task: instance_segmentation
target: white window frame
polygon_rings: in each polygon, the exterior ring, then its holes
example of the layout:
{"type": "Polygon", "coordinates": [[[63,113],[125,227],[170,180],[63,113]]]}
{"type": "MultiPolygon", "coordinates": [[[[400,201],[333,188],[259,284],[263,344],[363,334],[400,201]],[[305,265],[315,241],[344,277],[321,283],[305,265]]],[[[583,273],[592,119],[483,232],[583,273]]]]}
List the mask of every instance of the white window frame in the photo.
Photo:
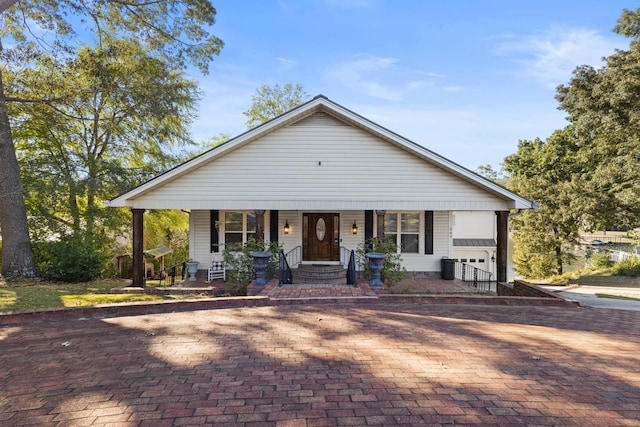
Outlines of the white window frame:
{"type": "Polygon", "coordinates": [[[398,249],[398,253],[413,254],[420,254],[421,225],[421,216],[419,211],[394,211],[385,213],[385,222],[387,222],[390,215],[396,215],[396,233],[388,233],[387,227],[385,227],[385,238],[395,236],[395,242],[398,249]],[[416,232],[402,232],[402,215],[416,215],[418,220],[416,232]],[[402,235],[415,235],[417,238],[416,250],[409,252],[404,251],[402,247],[402,235]]]}
{"type": "MultiPolygon", "coordinates": [[[[242,235],[242,240],[241,245],[244,246],[247,244],[248,240],[251,236],[255,237],[257,225],[256,222],[256,214],[252,211],[225,211],[223,220],[221,224],[224,224],[223,237],[225,244],[226,248],[232,251],[240,251],[241,248],[234,249],[227,244],[227,234],[242,235]],[[227,231],[227,215],[236,213],[242,213],[242,231],[227,231]],[[254,230],[248,230],[248,215],[253,215],[254,219],[254,230]]],[[[241,242],[233,242],[233,244],[239,243],[241,242]]]]}

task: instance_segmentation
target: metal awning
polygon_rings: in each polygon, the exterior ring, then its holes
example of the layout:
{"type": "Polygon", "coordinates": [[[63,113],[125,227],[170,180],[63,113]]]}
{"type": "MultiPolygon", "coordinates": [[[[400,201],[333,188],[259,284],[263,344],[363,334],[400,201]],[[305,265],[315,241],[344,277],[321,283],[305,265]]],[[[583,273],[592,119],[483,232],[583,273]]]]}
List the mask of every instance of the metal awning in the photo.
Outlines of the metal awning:
{"type": "Polygon", "coordinates": [[[171,253],[174,251],[169,247],[167,246],[161,246],[156,248],[145,250],[143,254],[148,255],[155,257],[153,258],[158,258],[171,253]]]}
{"type": "Polygon", "coordinates": [[[458,238],[453,238],[453,246],[456,247],[495,247],[498,245],[494,239],[488,239],[458,238]]]}

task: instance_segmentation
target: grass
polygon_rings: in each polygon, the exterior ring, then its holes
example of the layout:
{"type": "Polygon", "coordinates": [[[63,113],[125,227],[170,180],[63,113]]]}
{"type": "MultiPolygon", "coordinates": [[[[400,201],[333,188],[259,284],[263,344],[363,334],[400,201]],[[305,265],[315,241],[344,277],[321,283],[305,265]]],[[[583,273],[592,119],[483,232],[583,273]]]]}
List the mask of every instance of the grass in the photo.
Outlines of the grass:
{"type": "Polygon", "coordinates": [[[101,280],[92,282],[71,284],[61,283],[52,283],[41,281],[22,281],[10,284],[0,282],[0,312],[21,311],[28,311],[37,309],[69,307],[87,306],[125,302],[146,301],[153,301],[167,299],[166,297],[156,295],[134,294],[110,294],[111,289],[122,285],[127,282],[120,280],[101,280]]]}
{"type": "Polygon", "coordinates": [[[574,284],[586,286],[624,287],[629,288],[640,288],[640,277],[635,277],[614,275],[610,269],[600,270],[589,270],[586,269],[567,273],[565,274],[544,279],[525,279],[534,283],[549,284],[574,284]]]}
{"type": "Polygon", "coordinates": [[[625,300],[640,301],[640,296],[624,295],[615,294],[601,293],[596,293],[596,296],[600,298],[604,298],[617,299],[625,300]]]}

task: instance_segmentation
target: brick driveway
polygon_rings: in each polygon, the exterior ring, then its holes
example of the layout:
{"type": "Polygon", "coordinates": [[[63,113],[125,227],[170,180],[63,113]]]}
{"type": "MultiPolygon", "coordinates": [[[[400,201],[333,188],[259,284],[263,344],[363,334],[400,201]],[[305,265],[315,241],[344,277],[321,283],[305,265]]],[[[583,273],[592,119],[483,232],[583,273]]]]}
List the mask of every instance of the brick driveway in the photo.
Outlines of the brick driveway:
{"type": "Polygon", "coordinates": [[[89,426],[156,426],[211,425],[282,426],[491,424],[512,425],[640,425],[640,312],[572,308],[457,305],[375,304],[314,305],[237,308],[85,320],[34,323],[0,328],[0,425],[89,426]]]}

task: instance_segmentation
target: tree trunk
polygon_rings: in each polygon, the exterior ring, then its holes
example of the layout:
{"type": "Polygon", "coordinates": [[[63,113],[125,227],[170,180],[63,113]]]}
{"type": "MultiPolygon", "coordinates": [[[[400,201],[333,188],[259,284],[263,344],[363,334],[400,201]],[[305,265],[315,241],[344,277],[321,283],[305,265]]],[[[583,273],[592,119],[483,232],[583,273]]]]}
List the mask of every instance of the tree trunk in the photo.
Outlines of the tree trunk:
{"type": "Polygon", "coordinates": [[[561,246],[557,246],[555,249],[557,268],[557,274],[562,275],[564,271],[563,272],[563,267],[562,250],[561,246]]]}
{"type": "Polygon", "coordinates": [[[0,69],[0,227],[2,238],[2,275],[6,277],[23,277],[30,278],[38,276],[38,272],[31,244],[27,221],[26,208],[24,202],[18,163],[11,134],[7,108],[7,104],[2,81],[2,73],[0,69]]]}

